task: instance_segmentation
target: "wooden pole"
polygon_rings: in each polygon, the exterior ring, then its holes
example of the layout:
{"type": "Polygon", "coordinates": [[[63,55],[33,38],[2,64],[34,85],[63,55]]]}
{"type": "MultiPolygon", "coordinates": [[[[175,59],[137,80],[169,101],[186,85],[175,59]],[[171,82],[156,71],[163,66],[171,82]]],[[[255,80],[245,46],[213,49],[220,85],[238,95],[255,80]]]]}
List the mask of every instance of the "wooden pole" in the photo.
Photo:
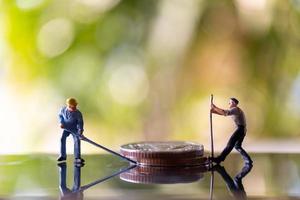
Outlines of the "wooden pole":
{"type": "MultiPolygon", "coordinates": [[[[212,117],[212,113],[210,110],[210,127],[211,141],[211,156],[213,159],[214,155],[214,149],[213,136],[213,132],[212,117]]],[[[213,94],[211,94],[210,103],[211,106],[213,103],[213,94]]]]}
{"type": "MultiPolygon", "coordinates": [[[[210,109],[210,127],[211,143],[211,155],[212,159],[214,156],[214,152],[213,135],[213,130],[212,117],[212,113],[210,109]]],[[[210,200],[214,199],[213,198],[214,181],[214,171],[212,168],[211,172],[210,187],[210,200]]],[[[213,94],[211,94],[210,103],[211,106],[213,103],[213,94]]],[[[210,164],[211,169],[213,166],[212,161],[210,164]]]]}

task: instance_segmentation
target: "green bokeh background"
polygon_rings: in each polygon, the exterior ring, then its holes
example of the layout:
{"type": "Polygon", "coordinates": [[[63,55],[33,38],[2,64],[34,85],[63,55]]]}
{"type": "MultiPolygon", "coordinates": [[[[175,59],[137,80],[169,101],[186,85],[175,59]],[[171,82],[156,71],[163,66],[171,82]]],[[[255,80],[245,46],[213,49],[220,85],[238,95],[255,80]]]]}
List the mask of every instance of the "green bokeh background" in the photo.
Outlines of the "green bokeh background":
{"type": "MultiPolygon", "coordinates": [[[[269,0],[248,2],[243,0],[229,1],[208,0],[174,1],[123,0],[87,1],[57,0],[21,1],[1,0],[0,5],[0,51],[1,105],[2,111],[1,123],[6,124],[3,129],[7,133],[2,142],[3,152],[56,152],[60,133],[57,123],[57,113],[67,97],[76,97],[85,119],[85,134],[102,143],[116,148],[123,143],[142,140],[192,140],[207,144],[209,140],[209,97],[212,92],[215,96],[215,102],[218,106],[227,108],[228,97],[234,96],[238,98],[247,115],[249,140],[253,142],[266,139],[294,140],[299,138],[300,106],[300,80],[299,71],[300,45],[300,4],[298,0],[282,1],[273,1],[269,0]],[[15,147],[8,146],[19,139],[15,147]]],[[[231,120],[216,116],[214,123],[217,144],[223,144],[232,128],[231,120]]],[[[94,151],[86,147],[86,152],[94,151]]]]}

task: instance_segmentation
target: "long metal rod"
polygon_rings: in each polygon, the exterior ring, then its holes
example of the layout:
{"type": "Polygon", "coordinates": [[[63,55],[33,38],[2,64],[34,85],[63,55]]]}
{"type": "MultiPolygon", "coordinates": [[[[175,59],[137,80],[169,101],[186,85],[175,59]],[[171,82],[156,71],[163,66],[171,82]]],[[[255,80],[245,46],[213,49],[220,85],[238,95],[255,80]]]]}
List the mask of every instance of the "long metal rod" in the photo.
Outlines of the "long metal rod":
{"type": "Polygon", "coordinates": [[[132,163],[136,165],[137,163],[137,162],[126,157],[118,153],[103,146],[93,141],[82,135],[80,136],[81,140],[82,140],[89,143],[102,149],[119,157],[132,163]]]}
{"type": "Polygon", "coordinates": [[[76,135],[82,140],[91,144],[104,150],[121,158],[130,162],[131,163],[135,164],[136,166],[137,162],[126,157],[118,153],[103,146],[89,139],[83,135],[78,135],[80,134],[74,133],[74,132],[67,129],[64,130],[71,132],[76,135]]]}

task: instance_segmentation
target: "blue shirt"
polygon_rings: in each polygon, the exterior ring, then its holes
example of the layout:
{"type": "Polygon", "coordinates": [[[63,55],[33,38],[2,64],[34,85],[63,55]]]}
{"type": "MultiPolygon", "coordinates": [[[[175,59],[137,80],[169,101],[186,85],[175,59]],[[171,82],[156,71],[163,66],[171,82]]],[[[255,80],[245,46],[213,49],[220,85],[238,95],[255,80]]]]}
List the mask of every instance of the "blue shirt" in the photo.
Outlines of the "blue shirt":
{"type": "Polygon", "coordinates": [[[80,134],[83,130],[83,118],[81,112],[77,109],[74,111],[69,110],[66,106],[62,108],[61,109],[59,115],[59,120],[62,125],[63,125],[65,130],[68,130],[77,133],[79,132],[80,134]]]}

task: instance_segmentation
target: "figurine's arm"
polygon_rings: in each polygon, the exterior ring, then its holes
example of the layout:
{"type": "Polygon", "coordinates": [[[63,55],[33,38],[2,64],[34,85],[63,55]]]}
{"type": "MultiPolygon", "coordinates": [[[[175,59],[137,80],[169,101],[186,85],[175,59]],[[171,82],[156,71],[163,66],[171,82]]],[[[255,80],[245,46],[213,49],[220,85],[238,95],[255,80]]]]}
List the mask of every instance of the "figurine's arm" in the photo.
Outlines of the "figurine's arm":
{"type": "Polygon", "coordinates": [[[64,128],[64,124],[63,111],[65,109],[62,108],[59,113],[59,117],[60,127],[63,128],[64,128]]]}
{"type": "Polygon", "coordinates": [[[220,115],[224,115],[225,117],[226,113],[225,110],[224,110],[220,108],[219,108],[213,104],[212,103],[211,109],[212,113],[220,115]]]}
{"type": "Polygon", "coordinates": [[[84,124],[82,114],[79,112],[77,123],[77,127],[79,131],[80,134],[82,134],[84,130],[83,127],[84,124]]]}

